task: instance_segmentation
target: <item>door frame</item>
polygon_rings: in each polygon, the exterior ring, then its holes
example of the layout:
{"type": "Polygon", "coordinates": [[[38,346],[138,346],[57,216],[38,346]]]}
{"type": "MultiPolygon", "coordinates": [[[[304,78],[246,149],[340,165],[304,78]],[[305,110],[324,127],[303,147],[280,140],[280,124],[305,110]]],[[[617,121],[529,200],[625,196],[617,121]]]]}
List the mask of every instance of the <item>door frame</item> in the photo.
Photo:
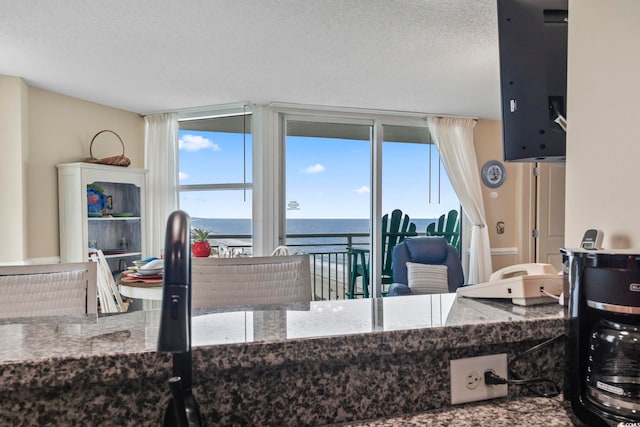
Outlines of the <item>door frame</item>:
{"type": "Polygon", "coordinates": [[[537,230],[539,236],[545,234],[546,230],[540,230],[539,212],[540,202],[539,198],[548,196],[540,184],[540,177],[536,175],[536,168],[545,168],[546,163],[518,163],[518,172],[516,175],[516,190],[518,194],[521,194],[520,199],[516,199],[516,217],[518,221],[518,239],[517,244],[519,249],[517,259],[517,263],[546,262],[546,260],[541,260],[538,252],[539,242],[539,238],[534,237],[534,230],[537,230]]]}

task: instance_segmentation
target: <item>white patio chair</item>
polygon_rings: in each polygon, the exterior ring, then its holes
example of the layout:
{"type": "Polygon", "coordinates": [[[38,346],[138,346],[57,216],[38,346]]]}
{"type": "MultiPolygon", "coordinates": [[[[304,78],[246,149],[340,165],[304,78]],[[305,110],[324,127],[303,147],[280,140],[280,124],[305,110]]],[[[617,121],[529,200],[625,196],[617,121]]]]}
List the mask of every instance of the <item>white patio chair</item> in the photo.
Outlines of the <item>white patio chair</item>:
{"type": "Polygon", "coordinates": [[[12,266],[4,266],[0,268],[0,318],[73,315],[93,314],[97,313],[96,288],[97,275],[96,264],[90,262],[82,263],[12,266]]]}
{"type": "Polygon", "coordinates": [[[246,305],[287,303],[311,301],[311,282],[310,261],[308,255],[252,257],[230,258],[192,258],[192,308],[200,308],[246,305]]]}

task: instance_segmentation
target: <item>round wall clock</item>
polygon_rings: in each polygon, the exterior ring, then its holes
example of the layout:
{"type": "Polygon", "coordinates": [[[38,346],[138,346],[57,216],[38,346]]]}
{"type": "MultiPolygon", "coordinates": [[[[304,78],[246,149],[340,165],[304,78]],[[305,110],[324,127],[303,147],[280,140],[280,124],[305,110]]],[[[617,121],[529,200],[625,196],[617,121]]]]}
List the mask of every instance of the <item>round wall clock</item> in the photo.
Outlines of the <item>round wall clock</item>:
{"type": "Polygon", "coordinates": [[[502,185],[504,181],[505,177],[505,170],[504,166],[500,161],[492,160],[485,163],[482,169],[482,178],[483,182],[487,187],[492,188],[496,188],[502,185]]]}

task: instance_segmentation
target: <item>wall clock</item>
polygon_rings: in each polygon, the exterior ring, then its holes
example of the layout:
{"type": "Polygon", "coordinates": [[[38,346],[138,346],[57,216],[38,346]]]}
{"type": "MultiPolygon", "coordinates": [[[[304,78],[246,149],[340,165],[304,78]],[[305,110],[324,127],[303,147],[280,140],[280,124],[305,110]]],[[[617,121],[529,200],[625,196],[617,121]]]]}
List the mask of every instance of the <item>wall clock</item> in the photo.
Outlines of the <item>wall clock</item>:
{"type": "Polygon", "coordinates": [[[505,177],[505,170],[504,166],[500,161],[492,160],[485,163],[482,169],[482,178],[483,182],[487,187],[492,188],[496,188],[502,185],[504,181],[505,177]]]}

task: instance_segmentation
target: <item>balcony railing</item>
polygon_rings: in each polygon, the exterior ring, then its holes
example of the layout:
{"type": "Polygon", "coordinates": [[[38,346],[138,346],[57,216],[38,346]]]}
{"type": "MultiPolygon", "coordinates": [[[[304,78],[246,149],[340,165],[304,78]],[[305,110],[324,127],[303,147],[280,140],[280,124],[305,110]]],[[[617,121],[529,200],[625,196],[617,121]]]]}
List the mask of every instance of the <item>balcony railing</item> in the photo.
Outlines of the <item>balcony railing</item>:
{"type": "Polygon", "coordinates": [[[369,233],[333,233],[331,234],[287,234],[287,245],[292,252],[300,252],[309,253],[311,257],[313,296],[315,300],[334,300],[346,298],[351,270],[351,264],[347,248],[358,247],[369,247],[369,233]]]}

